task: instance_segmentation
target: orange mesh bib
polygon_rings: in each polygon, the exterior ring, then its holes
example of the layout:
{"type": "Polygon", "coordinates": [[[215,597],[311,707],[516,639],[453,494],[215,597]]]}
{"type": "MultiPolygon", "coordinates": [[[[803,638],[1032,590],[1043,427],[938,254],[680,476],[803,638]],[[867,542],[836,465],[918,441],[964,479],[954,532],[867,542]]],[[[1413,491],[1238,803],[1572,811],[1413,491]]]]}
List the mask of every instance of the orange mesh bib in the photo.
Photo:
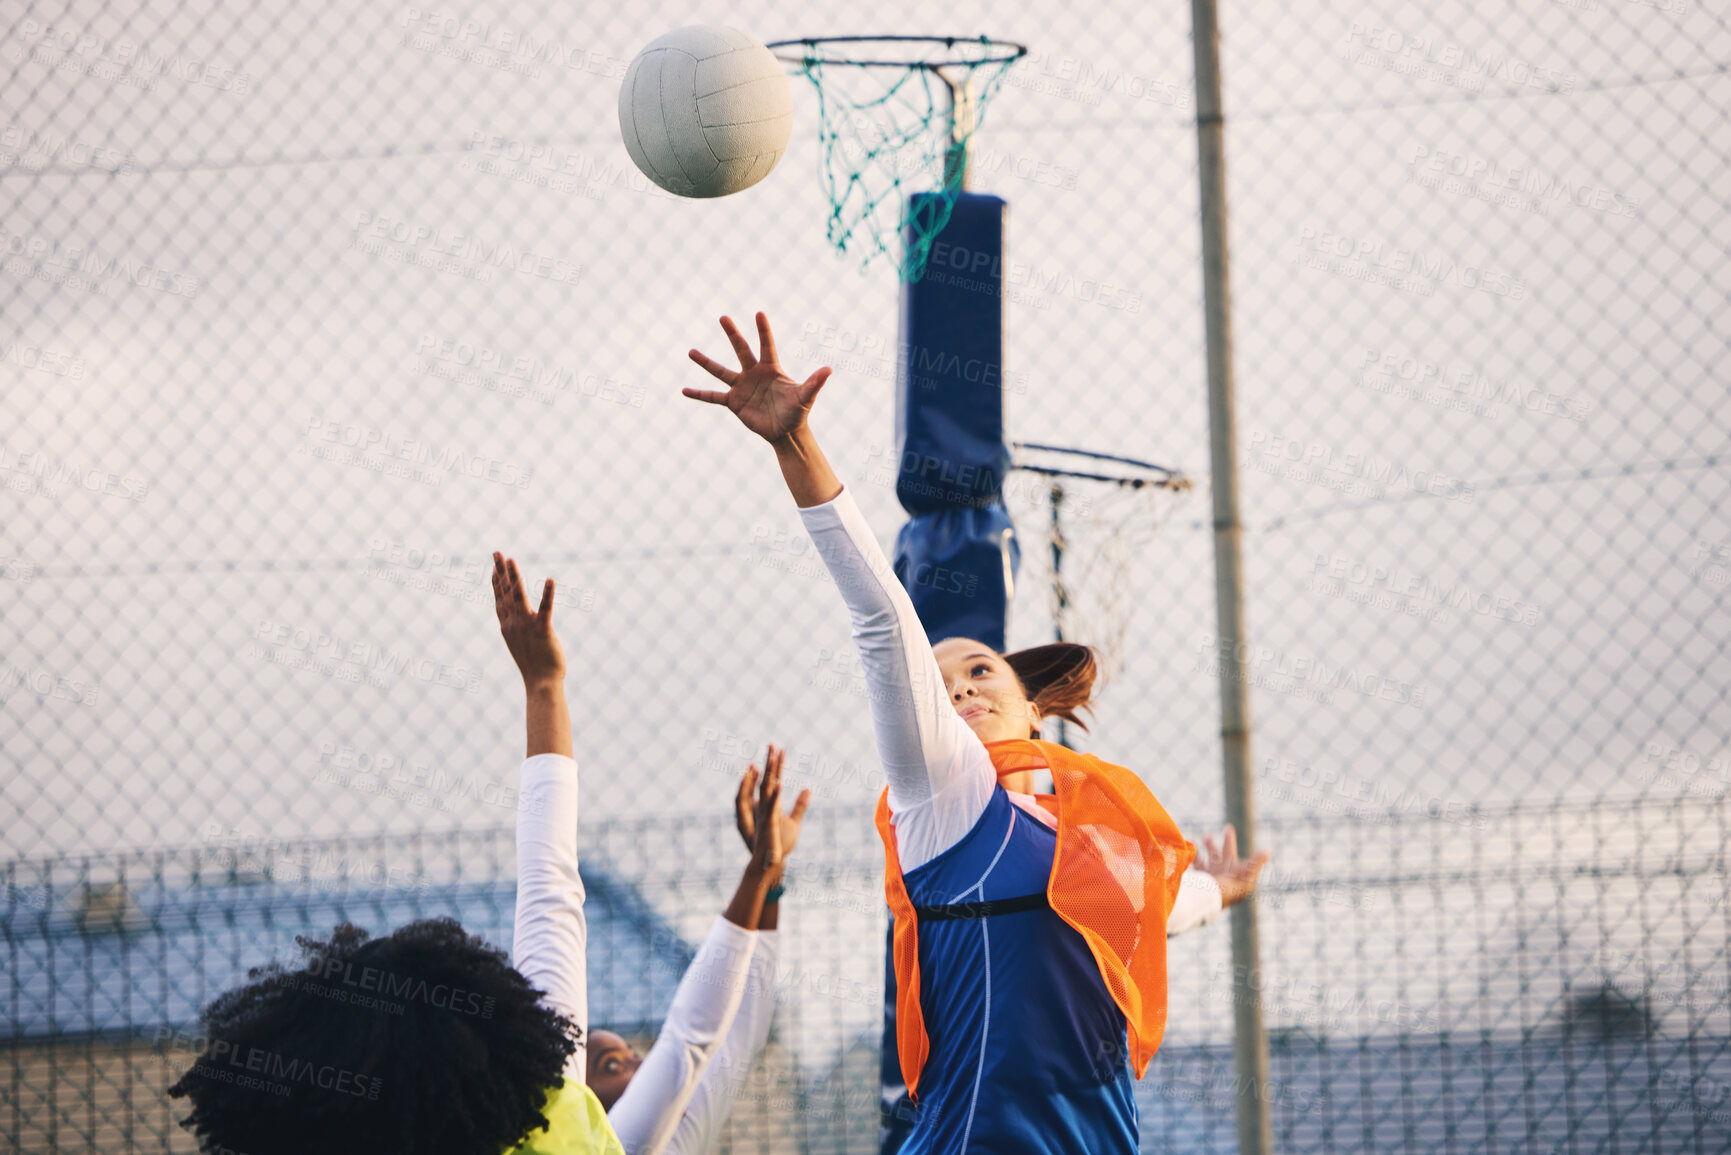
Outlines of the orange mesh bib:
{"type": "MultiPolygon", "coordinates": [[[[1056,794],[1036,796],[1039,803],[1057,817],[1057,842],[1047,892],[1051,908],[1087,941],[1107,988],[1126,1019],[1129,1056],[1136,1078],[1141,1079],[1163,1036],[1166,1019],[1166,919],[1176,899],[1182,875],[1196,852],[1143,782],[1126,769],[1039,739],[1012,739],[985,744],[998,776],[1050,767],[1056,794]]],[[[897,984],[897,1054],[909,1095],[917,1099],[917,1083],[930,1049],[921,1009],[917,919],[900,870],[886,789],[877,803],[876,822],[886,853],[885,893],[894,919],[892,955],[897,984]]]]}

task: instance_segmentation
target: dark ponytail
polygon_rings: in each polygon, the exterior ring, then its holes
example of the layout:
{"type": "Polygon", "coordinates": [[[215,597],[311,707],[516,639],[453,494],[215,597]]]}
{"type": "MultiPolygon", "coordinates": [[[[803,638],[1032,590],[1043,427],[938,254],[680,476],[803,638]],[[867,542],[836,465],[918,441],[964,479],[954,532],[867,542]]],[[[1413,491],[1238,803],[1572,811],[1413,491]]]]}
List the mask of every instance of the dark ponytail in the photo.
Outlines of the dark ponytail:
{"type": "Polygon", "coordinates": [[[1037,646],[1001,655],[1021,682],[1026,697],[1033,702],[1040,719],[1052,716],[1063,718],[1087,731],[1087,725],[1076,714],[1076,710],[1092,710],[1091,701],[1099,674],[1099,668],[1093,649],[1085,644],[1061,642],[1037,646]]]}

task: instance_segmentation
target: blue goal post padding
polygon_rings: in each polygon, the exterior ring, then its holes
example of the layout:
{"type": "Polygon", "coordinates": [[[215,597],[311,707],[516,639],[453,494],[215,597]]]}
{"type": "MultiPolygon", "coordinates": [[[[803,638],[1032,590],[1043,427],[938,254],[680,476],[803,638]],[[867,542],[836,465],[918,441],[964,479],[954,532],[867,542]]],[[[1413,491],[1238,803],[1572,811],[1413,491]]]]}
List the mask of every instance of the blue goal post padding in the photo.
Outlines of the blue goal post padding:
{"type": "MultiPolygon", "coordinates": [[[[897,497],[911,516],[897,537],[893,564],[932,641],[954,636],[974,637],[1001,651],[1005,644],[1007,606],[1021,552],[1001,491],[1011,460],[1003,429],[1002,251],[1006,202],[997,196],[958,193],[948,221],[932,242],[922,278],[903,285],[896,421],[897,497]]],[[[940,210],[942,201],[934,194],[914,194],[909,203],[910,220],[940,210]]]]}
{"type": "Polygon", "coordinates": [[[1001,652],[1005,646],[1007,606],[1020,553],[1009,514],[1000,501],[992,506],[914,514],[901,528],[894,547],[894,570],[909,593],[929,639],[934,643],[949,637],[974,638],[1001,652]]]}

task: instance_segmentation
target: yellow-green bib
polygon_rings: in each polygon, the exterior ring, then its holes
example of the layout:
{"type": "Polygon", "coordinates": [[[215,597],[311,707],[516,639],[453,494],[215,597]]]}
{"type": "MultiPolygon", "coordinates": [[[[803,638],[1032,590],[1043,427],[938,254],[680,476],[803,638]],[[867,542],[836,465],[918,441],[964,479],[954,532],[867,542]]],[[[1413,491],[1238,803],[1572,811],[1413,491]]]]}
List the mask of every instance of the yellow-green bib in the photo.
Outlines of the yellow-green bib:
{"type": "Polygon", "coordinates": [[[521,1143],[508,1149],[505,1155],[625,1155],[622,1145],[608,1120],[604,1109],[592,1090],[586,1084],[567,1078],[558,1086],[550,1090],[543,1111],[550,1123],[547,1128],[534,1131],[521,1143]]]}

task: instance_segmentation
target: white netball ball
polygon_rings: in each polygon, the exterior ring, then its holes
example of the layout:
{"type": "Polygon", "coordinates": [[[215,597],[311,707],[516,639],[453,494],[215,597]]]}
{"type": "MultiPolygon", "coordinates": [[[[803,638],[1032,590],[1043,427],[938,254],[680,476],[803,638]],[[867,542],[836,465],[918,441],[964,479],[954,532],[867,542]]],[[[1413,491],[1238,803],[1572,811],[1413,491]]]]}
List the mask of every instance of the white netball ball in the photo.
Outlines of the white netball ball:
{"type": "Polygon", "coordinates": [[[648,178],[667,191],[687,197],[719,197],[749,188],[770,173],[787,147],[793,119],[790,87],[782,65],[764,45],[737,31],[718,25],[692,25],[652,40],[632,61],[622,83],[618,107],[622,135],[629,155],[648,178]]]}

